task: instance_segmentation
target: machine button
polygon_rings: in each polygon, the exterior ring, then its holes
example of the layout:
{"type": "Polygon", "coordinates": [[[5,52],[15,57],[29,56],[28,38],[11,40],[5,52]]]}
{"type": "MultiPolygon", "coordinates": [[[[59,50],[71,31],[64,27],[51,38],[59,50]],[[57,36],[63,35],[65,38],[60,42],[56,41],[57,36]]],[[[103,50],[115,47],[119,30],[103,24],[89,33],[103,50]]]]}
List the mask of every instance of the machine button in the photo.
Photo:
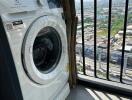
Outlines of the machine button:
{"type": "Polygon", "coordinates": [[[44,0],[37,0],[38,3],[42,6],[44,6],[44,0]]]}

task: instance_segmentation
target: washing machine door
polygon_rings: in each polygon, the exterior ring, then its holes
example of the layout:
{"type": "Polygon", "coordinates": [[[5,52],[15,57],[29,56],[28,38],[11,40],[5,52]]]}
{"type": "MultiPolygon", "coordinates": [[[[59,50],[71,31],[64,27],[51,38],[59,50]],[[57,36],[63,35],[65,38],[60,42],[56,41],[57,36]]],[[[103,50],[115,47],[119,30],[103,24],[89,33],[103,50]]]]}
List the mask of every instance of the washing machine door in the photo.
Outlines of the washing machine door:
{"type": "Polygon", "coordinates": [[[27,73],[27,74],[31,80],[39,84],[46,84],[52,81],[57,78],[58,75],[62,73],[66,75],[67,78],[68,73],[64,70],[66,67],[68,63],[67,43],[66,32],[66,30],[64,22],[56,17],[50,16],[43,16],[34,21],[28,30],[24,39],[23,47],[22,51],[23,63],[25,69],[27,73]]]}

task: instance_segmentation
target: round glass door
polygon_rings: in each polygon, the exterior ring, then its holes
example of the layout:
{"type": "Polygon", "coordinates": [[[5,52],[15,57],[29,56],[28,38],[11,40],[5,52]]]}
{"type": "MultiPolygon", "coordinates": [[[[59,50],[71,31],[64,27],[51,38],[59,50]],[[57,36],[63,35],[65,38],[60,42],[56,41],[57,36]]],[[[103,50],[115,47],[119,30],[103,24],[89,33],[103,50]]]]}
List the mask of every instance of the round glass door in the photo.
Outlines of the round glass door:
{"type": "Polygon", "coordinates": [[[62,46],[60,37],[58,33],[54,28],[50,27],[46,27],[42,29],[38,34],[33,45],[33,60],[36,67],[40,72],[44,73],[48,73],[55,69],[59,61],[61,54],[62,50],[62,46]]]}
{"type": "Polygon", "coordinates": [[[47,84],[58,78],[60,74],[65,75],[64,73],[66,73],[66,70],[65,70],[68,63],[67,38],[66,31],[66,27],[63,21],[56,17],[52,16],[43,16],[34,21],[30,26],[26,33],[23,41],[22,52],[22,61],[24,69],[28,77],[34,82],[38,84],[47,84]]]}

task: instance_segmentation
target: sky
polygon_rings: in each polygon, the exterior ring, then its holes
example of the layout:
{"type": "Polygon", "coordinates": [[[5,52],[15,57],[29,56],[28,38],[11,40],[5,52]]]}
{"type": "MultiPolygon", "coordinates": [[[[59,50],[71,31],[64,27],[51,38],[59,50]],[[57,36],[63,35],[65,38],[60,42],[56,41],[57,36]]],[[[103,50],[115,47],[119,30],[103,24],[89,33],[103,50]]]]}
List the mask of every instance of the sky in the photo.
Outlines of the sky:
{"type": "MultiPolygon", "coordinates": [[[[84,2],[87,1],[95,1],[93,0],[83,0],[84,2]]],[[[80,2],[80,0],[75,0],[76,2],[80,2]]],[[[97,0],[100,1],[102,0],[97,0]]]]}

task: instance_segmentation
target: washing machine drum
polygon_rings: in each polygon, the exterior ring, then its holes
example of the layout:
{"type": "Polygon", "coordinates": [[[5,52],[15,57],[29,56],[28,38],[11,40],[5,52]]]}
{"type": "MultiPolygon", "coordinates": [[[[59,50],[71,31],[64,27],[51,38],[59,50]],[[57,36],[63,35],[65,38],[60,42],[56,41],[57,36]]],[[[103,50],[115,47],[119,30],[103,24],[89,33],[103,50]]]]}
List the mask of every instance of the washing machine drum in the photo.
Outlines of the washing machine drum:
{"type": "Polygon", "coordinates": [[[58,33],[54,28],[50,27],[46,27],[42,29],[38,34],[35,40],[33,47],[33,57],[34,63],[38,70],[43,72],[44,73],[48,73],[54,69],[58,63],[59,62],[62,49],[62,46],[60,37],[58,33]]]}
{"type": "Polygon", "coordinates": [[[68,62],[67,55],[67,43],[65,26],[64,22],[62,20],[58,19],[55,17],[47,16],[49,17],[45,16],[38,19],[34,22],[33,23],[27,32],[25,37],[24,40],[22,52],[23,62],[24,67],[30,79],[35,82],[40,84],[44,84],[48,83],[52,81],[63,71],[64,67],[66,67],[68,62]]]}

